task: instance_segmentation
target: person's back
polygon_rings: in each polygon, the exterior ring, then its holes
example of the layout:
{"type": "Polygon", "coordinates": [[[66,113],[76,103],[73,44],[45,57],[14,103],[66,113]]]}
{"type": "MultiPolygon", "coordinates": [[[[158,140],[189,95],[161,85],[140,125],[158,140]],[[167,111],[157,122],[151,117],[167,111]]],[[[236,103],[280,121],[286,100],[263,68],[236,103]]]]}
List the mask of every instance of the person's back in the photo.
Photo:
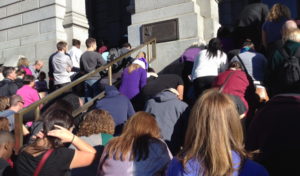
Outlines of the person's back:
{"type": "Polygon", "coordinates": [[[52,60],[53,67],[54,73],[53,71],[54,79],[54,84],[57,85],[63,84],[71,82],[70,75],[68,68],[71,69],[72,65],[71,59],[65,54],[61,52],[58,52],[57,54],[53,56],[53,62],[52,60]]]}
{"type": "MultiPolygon", "coordinates": [[[[243,165],[241,165],[241,161],[242,162],[240,157],[236,152],[232,152],[233,160],[233,165],[235,169],[232,175],[233,176],[269,176],[269,175],[265,168],[263,167],[259,164],[251,160],[247,159],[243,162],[243,165]]],[[[201,168],[200,162],[195,159],[187,161],[186,168],[182,168],[182,164],[179,160],[175,159],[174,158],[171,162],[169,167],[167,171],[167,176],[188,176],[203,175],[203,168],[201,168]]]]}
{"type": "Polygon", "coordinates": [[[156,119],[157,122],[161,130],[161,133],[164,140],[171,141],[171,138],[173,133],[174,127],[177,121],[181,116],[184,112],[188,106],[187,104],[180,100],[178,98],[176,94],[168,90],[162,92],[158,94],[152,99],[149,100],[146,104],[146,106],[145,111],[155,115],[156,119]]]}
{"type": "Polygon", "coordinates": [[[157,76],[159,77],[151,76],[147,79],[147,83],[143,89],[142,89],[141,93],[144,97],[146,101],[147,100],[154,97],[157,94],[166,89],[171,88],[177,89],[178,86],[181,85],[183,86],[183,82],[182,78],[175,74],[163,74],[159,75],[157,76]]]}
{"type": "MultiPolygon", "coordinates": [[[[87,73],[91,72],[102,65],[106,64],[105,63],[105,62],[101,55],[98,53],[94,51],[86,51],[81,55],[80,62],[80,68],[83,72],[87,73]]],[[[100,79],[100,74],[95,74],[97,75],[94,75],[90,78],[88,79],[100,79]]]]}
{"type": "Polygon", "coordinates": [[[97,101],[95,105],[96,109],[102,109],[108,111],[112,116],[114,120],[116,126],[122,124],[128,120],[135,112],[131,103],[129,99],[125,96],[120,94],[120,92],[113,86],[106,86],[105,89],[105,97],[97,101]]]}
{"type": "Polygon", "coordinates": [[[68,112],[61,110],[54,110],[44,115],[43,120],[43,132],[44,137],[38,137],[34,143],[28,145],[19,153],[16,164],[16,171],[19,176],[31,176],[35,173],[46,176],[55,175],[62,176],[68,174],[70,169],[87,166],[91,164],[95,158],[95,154],[96,152],[94,148],[80,139],[80,138],[74,135],[71,131],[73,127],[73,118],[68,112]],[[64,146],[64,143],[72,143],[76,148],[75,150],[69,149],[64,146]],[[45,163],[41,168],[39,172],[37,168],[43,158],[47,161],[45,163]]]}
{"type": "Polygon", "coordinates": [[[239,17],[238,27],[254,26],[257,26],[262,25],[263,21],[264,22],[269,10],[267,5],[262,3],[253,3],[248,5],[242,10],[242,11],[239,17]]]}
{"type": "Polygon", "coordinates": [[[141,176],[139,175],[147,176],[151,176],[164,173],[165,168],[170,159],[170,155],[166,144],[161,141],[157,139],[152,138],[148,141],[147,149],[148,147],[148,154],[147,158],[138,160],[138,155],[134,160],[130,160],[128,156],[125,160],[116,160],[112,158],[104,158],[108,155],[104,150],[100,163],[101,170],[98,172],[98,176],[120,176],[118,175],[127,176],[141,176]]]}
{"type": "MultiPolygon", "coordinates": [[[[288,56],[294,56],[299,59],[300,57],[300,30],[298,29],[293,31],[287,36],[287,40],[283,46],[283,47],[275,51],[275,52],[271,61],[270,66],[269,80],[269,85],[272,92],[272,96],[280,93],[296,93],[300,92],[300,85],[299,81],[296,82],[290,85],[285,84],[286,80],[282,80],[282,78],[287,77],[286,72],[284,72],[284,66],[287,62],[286,61],[287,57],[285,57],[283,53],[284,53],[285,51],[288,56]]],[[[299,65],[299,62],[296,63],[299,65]]],[[[292,71],[294,70],[289,70],[292,71]]]]}
{"type": "Polygon", "coordinates": [[[300,156],[299,147],[300,149],[299,136],[300,132],[299,125],[300,121],[299,117],[300,109],[300,94],[282,94],[274,97],[255,115],[248,129],[246,144],[246,149],[249,151],[256,151],[258,148],[260,151],[257,156],[257,161],[264,165],[268,170],[272,176],[287,175],[299,175],[300,173],[298,167],[297,161],[300,156]]]}
{"type": "Polygon", "coordinates": [[[208,51],[205,49],[201,51],[198,57],[195,61],[194,64],[192,72],[192,79],[194,80],[197,78],[207,76],[217,76],[219,72],[221,72],[225,70],[227,61],[227,55],[224,53],[220,51],[217,51],[217,53],[216,57],[211,57],[213,58],[208,57],[208,51]]]}
{"type": "Polygon", "coordinates": [[[25,75],[24,79],[23,80],[24,84],[16,93],[16,94],[21,96],[24,102],[24,107],[26,107],[39,100],[40,100],[40,98],[38,92],[34,87],[35,87],[35,80],[34,76],[30,75],[25,75]]]}
{"type": "MultiPolygon", "coordinates": [[[[243,142],[244,140],[244,135],[240,119],[234,103],[229,96],[220,92],[216,89],[210,89],[203,93],[194,105],[189,118],[187,130],[185,137],[185,143],[180,153],[177,158],[172,160],[167,171],[167,175],[172,176],[186,176],[199,175],[204,176],[221,175],[236,176],[243,172],[244,161],[248,161],[243,142]]],[[[250,170],[244,172],[245,175],[251,175],[251,173],[256,173],[252,175],[268,176],[267,171],[261,166],[255,167],[250,165],[253,163],[249,163],[250,170]]]]}
{"type": "Polygon", "coordinates": [[[148,113],[140,111],[130,118],[126,124],[124,129],[121,135],[111,140],[106,146],[102,155],[98,169],[97,176],[117,176],[121,175],[128,176],[135,176],[144,175],[146,176],[159,175],[163,174],[167,165],[172,157],[168,150],[167,146],[160,138],[160,131],[154,116],[148,113]]]}
{"type": "MultiPolygon", "coordinates": [[[[266,69],[267,67],[267,61],[265,57],[260,53],[252,51],[248,51],[244,52],[239,54],[239,55],[247,70],[247,71],[251,77],[254,81],[258,81],[262,83],[264,82],[266,69]]],[[[236,56],[232,58],[232,61],[239,61],[237,57],[238,56],[236,56]]]]}
{"type": "Polygon", "coordinates": [[[147,74],[145,68],[138,66],[139,65],[134,63],[138,60],[134,61],[133,64],[128,67],[123,71],[121,79],[121,84],[119,90],[122,94],[126,96],[130,99],[131,99],[137,95],[146,84],[147,78],[147,74]],[[135,67],[136,65],[136,68],[131,71],[130,68],[131,67],[135,67]]]}
{"type": "Polygon", "coordinates": [[[72,45],[73,45],[71,49],[69,50],[69,54],[72,60],[73,67],[79,68],[80,66],[80,58],[82,54],[82,50],[81,52],[80,47],[81,42],[79,40],[75,39],[72,40],[72,45]]]}
{"type": "Polygon", "coordinates": [[[5,67],[3,70],[3,75],[5,79],[1,81],[0,82],[0,96],[11,96],[15,94],[18,88],[18,85],[15,83],[16,75],[17,77],[15,68],[11,67],[5,67]]]}

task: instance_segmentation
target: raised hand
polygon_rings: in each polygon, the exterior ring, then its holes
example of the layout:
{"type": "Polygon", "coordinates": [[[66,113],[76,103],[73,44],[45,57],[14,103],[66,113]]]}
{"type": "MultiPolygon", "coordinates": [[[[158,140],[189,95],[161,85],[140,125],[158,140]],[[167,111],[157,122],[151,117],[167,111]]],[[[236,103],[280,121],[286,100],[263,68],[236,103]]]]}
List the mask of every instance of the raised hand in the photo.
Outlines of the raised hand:
{"type": "Polygon", "coordinates": [[[60,139],[64,143],[72,142],[72,141],[74,138],[75,137],[73,133],[67,129],[58,125],[53,125],[57,128],[53,130],[52,130],[47,133],[48,136],[56,137],[60,139]]]}

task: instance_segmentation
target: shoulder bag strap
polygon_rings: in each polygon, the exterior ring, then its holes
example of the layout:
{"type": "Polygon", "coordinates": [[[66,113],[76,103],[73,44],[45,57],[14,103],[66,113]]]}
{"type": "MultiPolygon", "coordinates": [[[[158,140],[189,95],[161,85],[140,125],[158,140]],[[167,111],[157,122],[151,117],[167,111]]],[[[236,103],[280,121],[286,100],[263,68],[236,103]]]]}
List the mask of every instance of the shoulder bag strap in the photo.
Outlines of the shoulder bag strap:
{"type": "Polygon", "coordinates": [[[36,169],[35,168],[34,176],[38,176],[45,163],[54,150],[55,149],[49,149],[43,156],[38,165],[36,169]]]}
{"type": "Polygon", "coordinates": [[[245,72],[248,76],[249,74],[246,68],[244,63],[239,55],[238,54],[236,55],[239,61],[244,69],[245,72]]]}
{"type": "Polygon", "coordinates": [[[225,88],[226,85],[229,79],[235,71],[232,71],[227,77],[224,82],[222,86],[220,87],[219,92],[222,93],[224,88],[225,88]]]}

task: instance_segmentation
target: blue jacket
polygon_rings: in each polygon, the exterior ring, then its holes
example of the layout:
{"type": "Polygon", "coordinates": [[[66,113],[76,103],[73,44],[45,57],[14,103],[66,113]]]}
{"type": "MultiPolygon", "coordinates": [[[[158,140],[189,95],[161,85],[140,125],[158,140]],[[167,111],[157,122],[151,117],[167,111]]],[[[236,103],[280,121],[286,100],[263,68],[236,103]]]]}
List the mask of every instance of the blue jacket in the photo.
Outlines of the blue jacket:
{"type": "MultiPolygon", "coordinates": [[[[192,159],[187,162],[185,169],[183,167],[181,163],[178,159],[173,158],[173,159],[170,164],[167,171],[167,176],[202,176],[203,174],[203,169],[199,163],[196,159],[192,159]]],[[[269,176],[268,172],[267,171],[264,167],[257,163],[248,159],[245,160],[244,165],[240,168],[242,169],[238,170],[239,169],[241,160],[239,156],[236,152],[232,152],[233,161],[234,165],[234,169],[236,169],[232,175],[233,176],[269,176]]]]}
{"type": "Polygon", "coordinates": [[[105,97],[101,99],[96,102],[96,109],[100,109],[108,111],[112,116],[114,120],[116,126],[122,124],[126,122],[128,118],[129,118],[136,113],[135,112],[131,103],[129,99],[125,96],[120,94],[116,87],[112,86],[106,86],[105,89],[105,97]]]}

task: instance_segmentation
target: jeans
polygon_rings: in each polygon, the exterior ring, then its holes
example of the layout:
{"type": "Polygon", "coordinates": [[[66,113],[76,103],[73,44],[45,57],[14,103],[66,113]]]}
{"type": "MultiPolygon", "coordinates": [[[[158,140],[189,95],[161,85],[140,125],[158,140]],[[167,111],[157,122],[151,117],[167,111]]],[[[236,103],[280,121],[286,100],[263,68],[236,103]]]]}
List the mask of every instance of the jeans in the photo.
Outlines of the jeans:
{"type": "Polygon", "coordinates": [[[86,80],[84,83],[84,88],[85,98],[85,102],[88,102],[89,101],[94,97],[100,93],[100,84],[99,80],[86,80]]]}

